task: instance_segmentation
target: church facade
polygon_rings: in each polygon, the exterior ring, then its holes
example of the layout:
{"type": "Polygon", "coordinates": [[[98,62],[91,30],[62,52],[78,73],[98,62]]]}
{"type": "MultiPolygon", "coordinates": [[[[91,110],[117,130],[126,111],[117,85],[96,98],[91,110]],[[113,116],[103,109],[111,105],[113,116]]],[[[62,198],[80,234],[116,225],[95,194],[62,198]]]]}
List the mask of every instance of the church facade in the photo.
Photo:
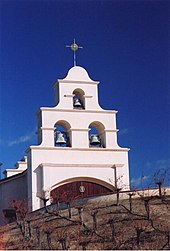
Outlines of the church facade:
{"type": "MultiPolygon", "coordinates": [[[[79,66],[74,66],[69,70],[67,76],[63,79],[58,79],[54,85],[55,99],[55,106],[51,108],[47,107],[41,107],[37,113],[38,121],[38,129],[37,133],[38,139],[38,145],[29,147],[26,151],[27,157],[17,164],[17,169],[13,170],[6,170],[7,178],[0,182],[0,189],[2,197],[2,189],[6,193],[3,183],[5,183],[7,188],[12,180],[17,187],[17,180],[20,178],[18,185],[24,187],[22,196],[16,195],[16,197],[23,198],[28,201],[30,211],[37,210],[43,206],[39,195],[47,191],[52,199],[50,203],[54,203],[64,200],[64,194],[69,195],[73,199],[83,197],[95,196],[105,194],[113,193],[115,189],[120,188],[123,190],[129,190],[129,173],[128,148],[120,148],[117,142],[116,110],[103,110],[100,106],[98,100],[98,81],[93,81],[89,76],[86,70],[79,66]]],[[[2,203],[1,211],[8,207],[6,204],[2,203]]]]}

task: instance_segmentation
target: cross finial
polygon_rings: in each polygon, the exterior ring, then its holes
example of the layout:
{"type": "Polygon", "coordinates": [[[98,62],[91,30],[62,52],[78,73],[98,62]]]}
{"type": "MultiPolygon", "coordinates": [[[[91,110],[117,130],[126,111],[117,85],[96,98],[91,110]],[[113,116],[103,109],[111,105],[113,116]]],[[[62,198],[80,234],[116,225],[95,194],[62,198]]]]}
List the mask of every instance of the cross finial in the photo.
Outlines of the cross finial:
{"type": "Polygon", "coordinates": [[[69,45],[71,46],[66,45],[67,48],[71,48],[71,50],[72,50],[74,54],[73,53],[73,58],[74,66],[76,66],[76,52],[78,49],[82,49],[83,47],[77,45],[75,41],[75,38],[73,41],[73,44],[69,45]]]}

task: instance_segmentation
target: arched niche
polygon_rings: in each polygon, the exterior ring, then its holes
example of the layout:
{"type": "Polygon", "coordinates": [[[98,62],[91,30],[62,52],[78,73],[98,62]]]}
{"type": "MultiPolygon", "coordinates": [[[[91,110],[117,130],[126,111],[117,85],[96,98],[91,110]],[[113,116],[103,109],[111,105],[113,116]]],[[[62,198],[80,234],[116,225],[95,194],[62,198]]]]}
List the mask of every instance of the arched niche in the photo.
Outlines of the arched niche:
{"type": "Polygon", "coordinates": [[[104,125],[100,122],[99,121],[96,121],[92,122],[89,126],[89,147],[105,147],[106,144],[105,143],[106,140],[104,139],[106,138],[105,135],[105,129],[104,125]]]}
{"type": "Polygon", "coordinates": [[[55,122],[54,129],[54,145],[57,147],[70,147],[71,145],[71,139],[70,130],[71,126],[70,125],[67,121],[61,120],[56,123],[55,122]]]}
{"type": "Polygon", "coordinates": [[[78,88],[74,90],[73,93],[73,108],[76,109],[85,109],[85,100],[84,96],[85,94],[83,90],[79,88],[78,88]]]}

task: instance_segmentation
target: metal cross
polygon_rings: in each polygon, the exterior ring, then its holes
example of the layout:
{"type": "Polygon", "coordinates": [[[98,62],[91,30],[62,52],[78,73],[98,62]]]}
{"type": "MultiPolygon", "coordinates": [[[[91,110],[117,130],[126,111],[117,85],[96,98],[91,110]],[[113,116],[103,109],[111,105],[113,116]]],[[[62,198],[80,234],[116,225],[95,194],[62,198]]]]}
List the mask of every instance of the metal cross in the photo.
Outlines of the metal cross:
{"type": "Polygon", "coordinates": [[[71,46],[66,45],[67,48],[71,48],[71,50],[72,50],[74,54],[73,55],[74,66],[76,66],[76,52],[78,49],[82,49],[83,47],[77,45],[75,41],[75,38],[73,41],[73,44],[69,45],[71,46]]]}

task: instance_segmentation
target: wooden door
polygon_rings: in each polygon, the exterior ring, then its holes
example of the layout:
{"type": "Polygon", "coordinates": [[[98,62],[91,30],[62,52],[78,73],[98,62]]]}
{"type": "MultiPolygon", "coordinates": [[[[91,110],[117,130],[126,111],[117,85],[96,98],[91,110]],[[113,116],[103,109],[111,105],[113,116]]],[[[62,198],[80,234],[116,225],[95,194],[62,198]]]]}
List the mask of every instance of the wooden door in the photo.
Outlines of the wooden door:
{"type": "Polygon", "coordinates": [[[82,181],[78,181],[70,183],[69,183],[56,188],[55,189],[51,191],[52,203],[53,204],[57,203],[58,201],[63,202],[71,201],[80,198],[84,198],[102,195],[105,195],[113,193],[113,191],[103,186],[92,182],[82,181]]]}

